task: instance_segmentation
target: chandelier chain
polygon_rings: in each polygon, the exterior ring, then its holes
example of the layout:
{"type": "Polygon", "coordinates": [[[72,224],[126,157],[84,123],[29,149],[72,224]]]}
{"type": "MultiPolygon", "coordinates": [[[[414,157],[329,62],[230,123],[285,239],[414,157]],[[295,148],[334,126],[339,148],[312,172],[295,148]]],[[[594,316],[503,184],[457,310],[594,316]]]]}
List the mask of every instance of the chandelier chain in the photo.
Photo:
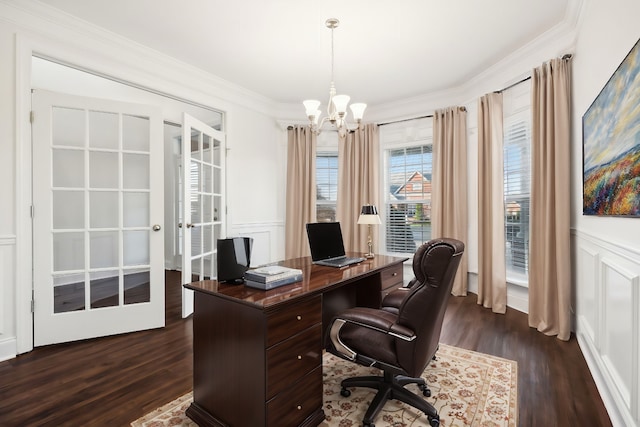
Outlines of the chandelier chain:
{"type": "Polygon", "coordinates": [[[332,25],[331,30],[331,78],[332,84],[334,81],[334,28],[332,25]]]}

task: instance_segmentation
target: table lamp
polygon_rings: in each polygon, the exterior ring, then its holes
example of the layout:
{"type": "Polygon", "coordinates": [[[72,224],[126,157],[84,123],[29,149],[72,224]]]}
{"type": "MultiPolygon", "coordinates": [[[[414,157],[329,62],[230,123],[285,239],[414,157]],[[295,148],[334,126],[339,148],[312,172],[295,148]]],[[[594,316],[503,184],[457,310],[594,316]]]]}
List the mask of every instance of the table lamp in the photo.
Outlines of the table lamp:
{"type": "Polygon", "coordinates": [[[374,224],[381,224],[377,209],[374,205],[363,205],[361,211],[360,215],[358,219],[357,224],[364,224],[368,225],[368,238],[367,242],[368,246],[368,253],[364,255],[366,259],[374,258],[374,255],[372,245],[372,241],[371,226],[374,224]]]}

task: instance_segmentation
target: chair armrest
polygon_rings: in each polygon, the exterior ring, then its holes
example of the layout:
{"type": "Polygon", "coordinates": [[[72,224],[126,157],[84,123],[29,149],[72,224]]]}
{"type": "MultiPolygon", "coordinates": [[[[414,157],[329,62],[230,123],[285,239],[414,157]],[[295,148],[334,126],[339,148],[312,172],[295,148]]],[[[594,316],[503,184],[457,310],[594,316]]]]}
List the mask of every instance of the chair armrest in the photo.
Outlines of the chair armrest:
{"type": "Polygon", "coordinates": [[[413,341],[416,337],[413,330],[398,324],[394,324],[390,329],[390,334],[398,338],[402,339],[406,341],[413,341]]]}
{"type": "Polygon", "coordinates": [[[413,331],[406,327],[396,324],[397,315],[384,310],[360,307],[346,310],[335,317],[331,325],[329,336],[335,349],[350,360],[355,360],[357,353],[340,340],[340,330],[345,324],[350,323],[382,333],[387,334],[406,341],[413,341],[416,337],[413,331]]]}
{"type": "Polygon", "coordinates": [[[377,309],[362,307],[358,307],[346,310],[336,316],[336,319],[340,319],[346,322],[353,323],[363,327],[380,331],[386,333],[390,331],[397,318],[394,314],[377,309]]]}
{"type": "Polygon", "coordinates": [[[396,314],[405,297],[410,288],[408,287],[402,287],[393,290],[386,295],[382,301],[381,306],[383,308],[392,308],[396,309],[396,314]]]}

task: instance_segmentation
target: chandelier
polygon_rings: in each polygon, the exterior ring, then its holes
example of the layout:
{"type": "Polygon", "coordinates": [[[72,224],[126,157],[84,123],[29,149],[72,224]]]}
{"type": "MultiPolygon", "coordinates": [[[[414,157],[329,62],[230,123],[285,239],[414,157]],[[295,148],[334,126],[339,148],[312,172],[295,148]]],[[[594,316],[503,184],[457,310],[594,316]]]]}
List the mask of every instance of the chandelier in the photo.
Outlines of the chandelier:
{"type": "MultiPolygon", "coordinates": [[[[320,120],[321,111],[319,110],[321,102],[316,100],[307,100],[303,101],[307,116],[310,122],[310,129],[316,134],[320,133],[324,124],[328,122],[337,129],[340,134],[344,136],[346,132],[352,130],[347,123],[347,108],[350,98],[348,95],[336,95],[336,91],[334,83],[334,39],[333,35],[334,29],[339,26],[339,20],[335,18],[326,19],[325,25],[331,30],[331,80],[329,92],[329,101],[327,107],[327,115],[320,120]]],[[[356,125],[355,129],[359,128],[367,105],[364,103],[355,103],[350,106],[356,125]]]]}

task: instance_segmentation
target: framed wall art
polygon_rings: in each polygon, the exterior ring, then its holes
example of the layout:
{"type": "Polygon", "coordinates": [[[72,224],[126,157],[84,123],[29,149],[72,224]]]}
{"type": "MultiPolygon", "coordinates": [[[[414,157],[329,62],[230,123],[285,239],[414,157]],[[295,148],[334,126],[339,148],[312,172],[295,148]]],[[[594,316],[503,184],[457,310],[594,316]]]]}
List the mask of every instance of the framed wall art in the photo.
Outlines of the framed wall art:
{"type": "Polygon", "coordinates": [[[638,40],[582,117],[583,135],[583,215],[640,217],[640,40],[638,40]]]}

